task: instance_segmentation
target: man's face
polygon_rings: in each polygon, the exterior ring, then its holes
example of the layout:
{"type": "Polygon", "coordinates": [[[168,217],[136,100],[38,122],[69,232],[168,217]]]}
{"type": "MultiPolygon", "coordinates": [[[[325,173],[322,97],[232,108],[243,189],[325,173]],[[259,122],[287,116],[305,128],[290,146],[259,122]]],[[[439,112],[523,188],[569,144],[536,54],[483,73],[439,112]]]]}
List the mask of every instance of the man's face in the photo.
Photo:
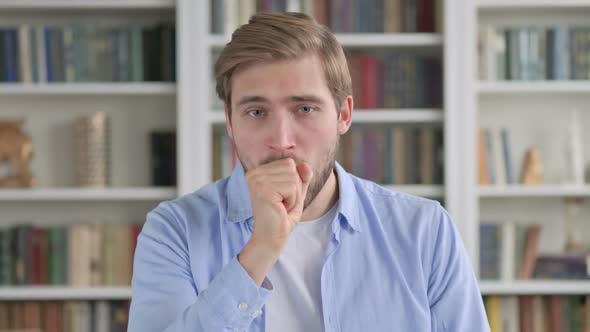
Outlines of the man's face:
{"type": "Polygon", "coordinates": [[[227,130],[235,145],[238,157],[246,171],[275,160],[291,157],[297,162],[305,161],[313,168],[314,176],[310,184],[303,208],[308,206],[323,187],[333,170],[340,135],[345,133],[349,128],[352,109],[352,100],[350,96],[342,104],[340,118],[325,79],[319,58],[314,53],[298,59],[256,64],[235,72],[231,82],[232,93],[231,100],[231,124],[226,120],[227,130]]]}

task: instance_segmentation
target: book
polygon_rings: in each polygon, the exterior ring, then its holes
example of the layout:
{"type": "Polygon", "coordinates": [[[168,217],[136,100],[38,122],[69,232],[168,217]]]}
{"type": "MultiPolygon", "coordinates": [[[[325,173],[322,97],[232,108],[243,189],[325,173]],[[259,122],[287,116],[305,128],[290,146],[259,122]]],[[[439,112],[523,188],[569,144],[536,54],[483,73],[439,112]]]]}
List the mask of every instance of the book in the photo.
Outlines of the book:
{"type": "Polygon", "coordinates": [[[579,279],[586,280],[590,279],[590,255],[584,254],[571,254],[566,253],[562,254],[540,254],[537,258],[533,275],[535,278],[556,279],[563,279],[572,280],[579,279]]]}
{"type": "Polygon", "coordinates": [[[174,130],[158,130],[150,132],[149,136],[150,144],[150,161],[151,169],[152,185],[157,186],[176,186],[176,164],[177,166],[176,133],[174,130]]]}
{"type": "Polygon", "coordinates": [[[541,233],[541,225],[532,225],[527,228],[526,235],[526,243],[523,258],[522,267],[519,273],[519,279],[529,279],[533,277],[535,267],[537,262],[539,242],[541,233]]]}

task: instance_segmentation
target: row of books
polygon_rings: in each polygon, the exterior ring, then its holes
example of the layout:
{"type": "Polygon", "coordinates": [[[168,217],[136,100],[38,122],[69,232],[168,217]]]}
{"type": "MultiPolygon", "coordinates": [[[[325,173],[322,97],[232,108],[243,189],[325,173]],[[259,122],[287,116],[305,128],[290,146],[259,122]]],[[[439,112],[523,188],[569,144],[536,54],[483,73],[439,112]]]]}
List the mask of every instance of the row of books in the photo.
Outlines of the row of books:
{"type": "Polygon", "coordinates": [[[514,222],[503,222],[499,223],[483,222],[480,226],[480,279],[509,281],[516,279],[552,279],[585,280],[590,279],[590,254],[585,252],[567,253],[539,253],[539,245],[542,229],[541,225],[533,224],[521,224],[514,222]]]}
{"type": "Polygon", "coordinates": [[[259,12],[301,12],[312,13],[318,22],[331,28],[335,33],[380,33],[417,32],[434,32],[436,28],[435,17],[441,9],[440,1],[428,0],[317,0],[310,3],[309,8],[304,0],[216,0],[211,2],[211,32],[215,34],[230,33],[240,25],[246,24],[251,16],[259,12]]]}
{"type": "MultiPolygon", "coordinates": [[[[437,56],[422,56],[408,53],[390,52],[379,54],[369,54],[358,52],[348,52],[347,57],[349,69],[352,78],[354,103],[356,109],[365,110],[384,108],[441,108],[443,104],[443,74],[441,58],[437,56]]],[[[223,103],[217,96],[214,88],[216,83],[212,81],[210,94],[212,102],[212,109],[223,109],[223,103]]],[[[214,51],[211,58],[216,59],[218,54],[214,51]]]]}
{"type": "MultiPolygon", "coordinates": [[[[353,126],[348,133],[341,137],[337,159],[346,170],[360,177],[382,184],[419,184],[430,185],[443,183],[443,167],[444,163],[443,136],[442,128],[429,126],[419,127],[381,127],[353,126]]],[[[213,133],[213,165],[214,179],[220,179],[230,175],[237,160],[233,145],[226,133],[225,128],[217,127],[213,133]]]]}
{"type": "Polygon", "coordinates": [[[396,53],[390,53],[382,55],[376,55],[351,53],[347,56],[353,85],[353,95],[355,99],[355,106],[361,109],[390,108],[441,108],[443,101],[443,91],[442,86],[443,80],[441,58],[434,56],[421,56],[412,54],[396,53]]]}
{"type": "Polygon", "coordinates": [[[29,301],[25,302],[19,301],[11,301],[9,302],[0,302],[0,331],[61,332],[122,332],[127,331],[129,305],[129,301],[29,301]]]}
{"type": "Polygon", "coordinates": [[[354,126],[341,139],[338,160],[346,170],[357,176],[377,183],[398,185],[413,184],[430,185],[443,183],[444,152],[443,147],[443,128],[430,126],[412,127],[405,127],[399,126],[389,127],[354,126]]]}
{"type": "Polygon", "coordinates": [[[211,13],[210,28],[212,34],[231,34],[239,25],[247,24],[251,16],[259,12],[306,12],[310,9],[306,7],[306,0],[242,0],[238,1],[232,0],[211,0],[210,4],[211,13]]]}
{"type": "Polygon", "coordinates": [[[552,27],[514,27],[506,28],[490,26],[480,27],[479,48],[479,77],[483,80],[590,80],[590,27],[568,27],[564,26],[552,27]]]}
{"type": "Polygon", "coordinates": [[[523,296],[494,296],[484,296],[484,303],[490,326],[491,332],[590,332],[590,304],[588,296],[577,295],[569,296],[554,295],[550,296],[531,295],[523,296]]]}
{"type": "Polygon", "coordinates": [[[78,224],[66,226],[58,226],[44,227],[21,224],[17,226],[0,230],[0,285],[67,285],[72,286],[129,285],[131,280],[134,250],[141,225],[107,224],[78,224]]]}
{"type": "Polygon", "coordinates": [[[0,30],[0,81],[9,82],[41,83],[48,82],[131,82],[154,81],[176,81],[175,25],[171,24],[160,24],[152,26],[108,26],[84,23],[65,25],[41,25],[23,24],[14,28],[5,28],[0,30]]]}
{"type": "Polygon", "coordinates": [[[435,32],[435,14],[439,9],[435,8],[441,2],[432,0],[331,0],[315,1],[314,14],[319,23],[330,27],[336,33],[350,33],[355,32],[368,33],[431,32],[435,32]]]}
{"type": "Polygon", "coordinates": [[[510,131],[506,128],[479,128],[478,135],[478,159],[479,185],[496,185],[515,184],[518,182],[512,158],[511,145],[511,138],[510,131]]]}

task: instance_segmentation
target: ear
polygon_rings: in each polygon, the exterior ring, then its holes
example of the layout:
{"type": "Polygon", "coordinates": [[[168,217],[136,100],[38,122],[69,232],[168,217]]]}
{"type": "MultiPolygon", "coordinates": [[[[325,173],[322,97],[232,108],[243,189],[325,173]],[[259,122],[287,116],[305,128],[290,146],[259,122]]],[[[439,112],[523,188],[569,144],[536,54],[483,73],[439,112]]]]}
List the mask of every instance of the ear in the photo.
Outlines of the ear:
{"type": "Polygon", "coordinates": [[[231,122],[231,116],[229,112],[229,108],[227,104],[224,104],[225,121],[227,133],[229,138],[232,140],[233,140],[233,134],[231,122]]]}
{"type": "Polygon", "coordinates": [[[352,96],[347,96],[342,103],[340,109],[340,115],[338,121],[338,131],[340,135],[345,134],[349,129],[352,123],[352,114],[354,105],[352,96]]]}

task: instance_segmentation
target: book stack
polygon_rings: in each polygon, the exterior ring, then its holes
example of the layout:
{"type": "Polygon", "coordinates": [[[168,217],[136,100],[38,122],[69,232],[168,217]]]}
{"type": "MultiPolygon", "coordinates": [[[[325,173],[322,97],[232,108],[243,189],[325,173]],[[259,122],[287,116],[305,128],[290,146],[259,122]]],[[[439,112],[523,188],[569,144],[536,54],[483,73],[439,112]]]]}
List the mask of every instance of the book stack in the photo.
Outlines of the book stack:
{"type": "Polygon", "coordinates": [[[340,149],[337,159],[346,170],[360,177],[380,184],[403,185],[414,184],[431,185],[443,183],[443,169],[444,161],[442,128],[433,126],[407,127],[353,126],[341,139],[340,149]]]}
{"type": "Polygon", "coordinates": [[[87,116],[80,117],[75,124],[75,138],[77,154],[77,163],[78,185],[85,187],[107,187],[110,183],[110,131],[109,118],[105,112],[97,112],[87,116]]]}
{"type": "Polygon", "coordinates": [[[524,332],[567,332],[572,331],[581,332],[590,331],[590,299],[586,296],[536,296],[484,296],[484,303],[492,332],[513,332],[517,331],[524,332]]]}
{"type": "Polygon", "coordinates": [[[77,332],[122,332],[127,331],[129,301],[68,301],[64,302],[54,301],[32,302],[10,301],[12,302],[0,302],[0,331],[29,331],[62,332],[66,331],[77,332]]]}
{"type": "Polygon", "coordinates": [[[248,19],[257,12],[312,12],[314,17],[319,23],[329,27],[336,33],[374,33],[427,32],[440,31],[441,22],[435,17],[441,17],[440,12],[443,8],[438,0],[393,0],[389,1],[377,0],[317,0],[310,3],[309,9],[306,2],[301,0],[242,0],[238,1],[226,0],[211,1],[211,31],[215,34],[219,34],[231,32],[240,25],[248,23],[248,19]]]}
{"type": "Polygon", "coordinates": [[[422,56],[390,52],[380,55],[365,54],[357,52],[350,52],[347,57],[353,85],[353,94],[356,109],[399,108],[441,108],[443,103],[442,92],[442,67],[440,57],[432,56],[422,56]]]}
{"type": "Polygon", "coordinates": [[[152,175],[152,185],[157,186],[176,186],[176,132],[173,130],[159,130],[150,133],[150,155],[152,175]]]}
{"type": "Polygon", "coordinates": [[[494,280],[511,281],[517,279],[550,279],[573,280],[590,280],[590,255],[585,252],[567,253],[539,253],[539,245],[542,226],[535,224],[521,224],[513,222],[481,222],[480,227],[480,278],[486,280],[494,280]]]}
{"type": "Polygon", "coordinates": [[[513,27],[504,27],[486,26],[479,29],[479,79],[484,80],[523,80],[527,81],[542,80],[590,80],[590,28],[581,26],[569,27],[565,26],[547,27],[543,26],[513,27]]]}
{"type": "Polygon", "coordinates": [[[141,229],[141,225],[107,224],[78,224],[70,226],[60,226],[44,227],[28,225],[20,225],[10,228],[0,229],[0,285],[65,285],[79,287],[113,285],[126,286],[130,285],[134,252],[138,235],[141,229]]]}
{"type": "Polygon", "coordinates": [[[518,183],[517,177],[512,157],[512,150],[510,132],[507,128],[480,128],[478,134],[478,155],[479,185],[499,185],[514,184],[518,183]]]}
{"type": "Polygon", "coordinates": [[[96,24],[76,23],[67,25],[39,25],[23,24],[17,27],[0,29],[0,81],[9,82],[41,83],[48,82],[131,82],[154,81],[175,81],[176,77],[175,26],[170,24],[160,24],[153,26],[107,26],[96,24]]]}

